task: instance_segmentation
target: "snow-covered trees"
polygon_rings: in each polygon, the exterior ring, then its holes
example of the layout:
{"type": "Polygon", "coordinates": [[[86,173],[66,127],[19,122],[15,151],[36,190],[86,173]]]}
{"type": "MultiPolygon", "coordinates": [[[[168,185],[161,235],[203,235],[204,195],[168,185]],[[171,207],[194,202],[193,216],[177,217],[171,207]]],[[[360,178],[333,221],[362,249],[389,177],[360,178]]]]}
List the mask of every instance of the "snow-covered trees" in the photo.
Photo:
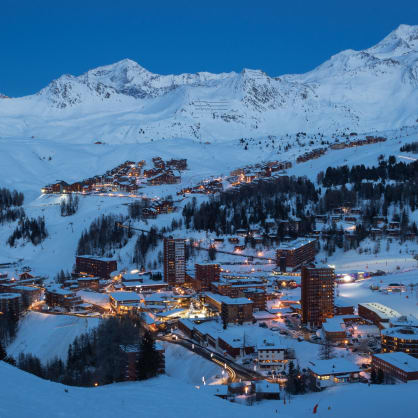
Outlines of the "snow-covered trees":
{"type": "Polygon", "coordinates": [[[112,215],[104,215],[92,222],[88,230],[83,232],[78,243],[77,254],[80,255],[84,255],[88,254],[93,255],[104,256],[111,253],[114,248],[121,248],[127,244],[129,238],[132,236],[128,229],[122,228],[117,225],[118,222],[123,223],[124,219],[122,216],[112,215]]]}
{"type": "Polygon", "coordinates": [[[69,194],[69,196],[64,198],[61,202],[60,207],[60,212],[61,216],[70,216],[76,213],[78,209],[79,203],[79,198],[76,194],[74,198],[72,194],[69,194]]]}
{"type": "Polygon", "coordinates": [[[7,241],[8,245],[13,246],[15,245],[16,241],[21,239],[29,241],[34,245],[40,244],[48,235],[48,233],[45,224],[45,220],[43,217],[33,218],[30,219],[25,217],[20,219],[16,228],[10,236],[7,241]]]}

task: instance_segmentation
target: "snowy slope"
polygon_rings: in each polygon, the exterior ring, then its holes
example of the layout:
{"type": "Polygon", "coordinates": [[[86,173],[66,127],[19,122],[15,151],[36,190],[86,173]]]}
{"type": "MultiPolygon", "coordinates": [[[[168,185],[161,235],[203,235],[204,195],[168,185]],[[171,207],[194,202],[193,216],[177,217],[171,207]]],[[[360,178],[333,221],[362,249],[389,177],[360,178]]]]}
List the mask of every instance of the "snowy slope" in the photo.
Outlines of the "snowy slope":
{"type": "Polygon", "coordinates": [[[151,73],[133,61],[126,59],[114,64],[94,69],[80,76],[63,75],[33,96],[0,101],[0,137],[36,137],[84,143],[100,139],[110,143],[146,142],[153,139],[182,137],[208,141],[254,136],[259,137],[300,131],[313,132],[334,132],[347,129],[360,131],[380,130],[416,124],[418,117],[417,105],[418,101],[418,26],[401,25],[378,44],[363,51],[344,50],[307,74],[271,77],[259,70],[244,69],[241,73],[160,75],[151,73]]]}
{"type": "Polygon", "coordinates": [[[23,418],[28,417],[37,418],[52,417],[103,418],[119,416],[140,416],[145,418],[164,417],[169,418],[182,417],[186,418],[199,416],[203,418],[216,417],[232,417],[239,416],[243,418],[258,416],[272,417],[279,416],[287,418],[299,417],[311,415],[315,404],[319,404],[316,416],[332,418],[370,417],[413,416],[418,404],[416,395],[418,383],[409,383],[405,385],[373,385],[369,387],[363,384],[341,385],[323,392],[293,397],[291,402],[265,401],[250,407],[228,402],[213,396],[213,386],[199,389],[172,378],[164,377],[143,382],[123,383],[94,388],[78,388],[70,387],[66,393],[63,385],[45,381],[0,362],[0,418],[23,418]]]}
{"type": "Polygon", "coordinates": [[[19,353],[30,353],[38,357],[41,361],[45,363],[57,357],[66,361],[69,346],[74,340],[78,336],[89,331],[93,328],[97,326],[99,322],[99,318],[84,318],[66,315],[53,315],[34,312],[28,312],[20,323],[17,335],[12,344],[7,347],[8,354],[16,358],[18,357],[19,353]]]}

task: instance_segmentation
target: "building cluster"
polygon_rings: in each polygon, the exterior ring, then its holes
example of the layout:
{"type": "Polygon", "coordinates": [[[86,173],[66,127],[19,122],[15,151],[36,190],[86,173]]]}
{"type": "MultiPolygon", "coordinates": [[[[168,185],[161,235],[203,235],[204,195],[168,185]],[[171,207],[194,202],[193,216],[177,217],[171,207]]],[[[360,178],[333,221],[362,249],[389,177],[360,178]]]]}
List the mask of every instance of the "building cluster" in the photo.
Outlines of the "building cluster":
{"type": "Polygon", "coordinates": [[[296,162],[299,163],[305,162],[310,160],[319,158],[320,157],[326,153],[327,149],[326,147],[322,147],[320,148],[314,149],[301,155],[297,157],[296,162]]]}
{"type": "MultiPolygon", "coordinates": [[[[312,233],[312,237],[319,237],[326,238],[330,235],[326,227],[330,228],[333,226],[344,228],[344,236],[348,239],[357,239],[357,227],[361,224],[363,212],[361,208],[352,207],[348,206],[338,207],[333,209],[332,213],[315,215],[315,220],[318,227],[312,233]]],[[[398,237],[402,234],[401,223],[396,218],[389,219],[386,217],[377,215],[373,217],[370,229],[368,231],[372,238],[377,239],[384,237],[398,237]]],[[[408,232],[402,235],[406,239],[416,240],[416,234],[412,232],[408,232]]]]}
{"type": "Polygon", "coordinates": [[[15,318],[19,317],[20,313],[22,312],[33,304],[41,300],[43,293],[42,283],[44,279],[36,275],[30,271],[25,271],[18,273],[0,272],[0,313],[5,314],[9,314],[15,318]]]}
{"type": "Polygon", "coordinates": [[[387,140],[385,137],[383,137],[365,136],[367,137],[365,139],[349,140],[348,140],[344,142],[336,142],[330,146],[331,149],[336,150],[354,147],[384,142],[387,140]]]}
{"type": "Polygon", "coordinates": [[[153,168],[148,170],[144,170],[144,175],[147,180],[147,184],[152,186],[166,184],[176,184],[181,182],[181,176],[175,174],[175,171],[179,172],[187,169],[187,160],[185,159],[176,160],[172,159],[166,162],[160,157],[154,157],[152,160],[153,164],[153,168]]]}
{"type": "Polygon", "coordinates": [[[46,308],[50,308],[80,313],[87,313],[97,308],[91,304],[83,301],[81,297],[77,295],[77,291],[87,289],[97,292],[104,292],[106,287],[111,283],[112,272],[117,271],[117,261],[113,259],[109,258],[86,255],[76,256],[75,268],[70,277],[64,279],[61,285],[56,284],[45,287],[45,302],[46,308]]]}
{"type": "Polygon", "coordinates": [[[153,202],[153,203],[146,207],[142,209],[141,214],[142,219],[155,219],[158,215],[163,214],[167,214],[172,213],[176,211],[176,206],[175,206],[173,201],[169,200],[163,200],[161,201],[153,202]]]}
{"type": "Polygon", "coordinates": [[[251,183],[258,180],[267,179],[273,177],[277,174],[283,171],[292,167],[292,163],[289,161],[269,161],[236,169],[231,172],[229,177],[226,180],[234,186],[239,186],[240,184],[251,183]]]}
{"type": "MultiPolygon", "coordinates": [[[[405,317],[395,310],[380,303],[372,302],[358,304],[358,314],[354,314],[354,306],[334,306],[334,269],[327,267],[318,267],[314,268],[302,267],[301,278],[301,301],[302,323],[312,328],[322,328],[323,337],[332,343],[353,346],[353,341],[358,342],[361,336],[374,337],[368,340],[368,348],[373,351],[372,358],[372,368],[375,372],[382,371],[386,378],[405,382],[418,379],[418,320],[414,317],[405,317]],[[380,349],[376,341],[380,337],[380,349]]],[[[331,373],[327,369],[325,376],[312,367],[319,389],[330,384],[330,379],[335,380],[339,378],[336,373],[331,373]]],[[[356,378],[359,372],[346,370],[340,373],[351,379],[356,378]]]]}
{"type": "Polygon", "coordinates": [[[153,167],[147,170],[142,168],[147,164],[144,160],[137,162],[127,161],[110,170],[106,171],[103,175],[99,175],[70,184],[64,181],[60,181],[46,186],[41,189],[41,193],[48,194],[77,193],[107,192],[109,191],[113,192],[134,193],[141,187],[142,182],[146,181],[148,185],[175,184],[181,182],[181,177],[178,173],[183,170],[187,169],[187,159],[173,159],[165,161],[160,157],[156,157],[152,159],[153,167]]]}
{"type": "Polygon", "coordinates": [[[294,358],[294,351],[284,346],[271,332],[259,327],[252,327],[252,332],[245,327],[234,326],[229,327],[225,330],[221,324],[215,321],[197,323],[188,319],[180,319],[178,322],[178,328],[183,334],[201,344],[207,346],[233,358],[244,357],[250,355],[256,355],[258,365],[260,369],[267,370],[281,370],[286,362],[294,358]]]}
{"type": "Polygon", "coordinates": [[[223,189],[223,183],[221,179],[208,179],[210,180],[205,180],[201,182],[194,186],[187,187],[178,192],[177,191],[177,195],[196,194],[215,194],[221,192],[223,189]]]}

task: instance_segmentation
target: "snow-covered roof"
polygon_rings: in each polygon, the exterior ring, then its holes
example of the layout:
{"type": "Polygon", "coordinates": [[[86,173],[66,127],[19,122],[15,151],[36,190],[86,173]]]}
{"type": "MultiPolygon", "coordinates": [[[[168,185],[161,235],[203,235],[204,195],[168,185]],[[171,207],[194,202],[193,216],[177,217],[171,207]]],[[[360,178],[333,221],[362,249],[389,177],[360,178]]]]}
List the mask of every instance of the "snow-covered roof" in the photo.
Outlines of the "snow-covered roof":
{"type": "Polygon", "coordinates": [[[333,358],[335,359],[321,360],[316,360],[310,363],[308,367],[312,372],[318,375],[330,375],[351,373],[360,372],[359,366],[344,358],[333,358]]]}
{"type": "Polygon", "coordinates": [[[14,289],[25,291],[37,291],[41,290],[40,288],[29,286],[13,286],[13,290],[14,289]]]}
{"type": "Polygon", "coordinates": [[[10,299],[19,298],[22,296],[18,293],[3,293],[1,294],[0,295],[0,299],[10,299]]]}
{"type": "Polygon", "coordinates": [[[386,362],[398,368],[403,371],[408,372],[418,372],[418,358],[416,358],[403,352],[392,352],[386,353],[373,354],[373,356],[386,362]]]}
{"type": "Polygon", "coordinates": [[[341,332],[345,331],[344,322],[339,316],[331,318],[327,318],[325,322],[322,325],[323,330],[326,332],[341,332]]]}
{"type": "Polygon", "coordinates": [[[114,292],[110,293],[110,297],[117,301],[118,302],[140,302],[140,297],[137,293],[133,292],[128,292],[122,291],[120,292],[114,292]]]}
{"type": "Polygon", "coordinates": [[[276,383],[272,383],[265,381],[259,381],[255,383],[257,393],[279,393],[280,391],[280,385],[276,383]]]}
{"type": "Polygon", "coordinates": [[[226,296],[221,295],[212,293],[210,292],[206,292],[206,296],[218,302],[219,303],[223,303],[231,305],[232,304],[250,304],[254,303],[250,300],[246,298],[241,297],[239,298],[233,298],[226,296]]]}
{"type": "Polygon", "coordinates": [[[181,308],[176,308],[178,309],[174,309],[163,312],[157,313],[156,316],[161,317],[168,317],[177,316],[181,313],[185,311],[185,309],[181,308]]]}
{"type": "Polygon", "coordinates": [[[116,261],[115,259],[106,257],[102,257],[90,255],[78,255],[75,257],[80,258],[92,259],[96,260],[108,262],[111,261],[116,261]]]}
{"type": "Polygon", "coordinates": [[[382,336],[389,336],[395,338],[410,340],[418,340],[418,329],[417,327],[409,326],[395,326],[397,327],[392,327],[384,329],[383,328],[381,332],[382,336]]]}
{"type": "Polygon", "coordinates": [[[310,243],[316,240],[314,239],[303,238],[299,238],[289,242],[283,242],[276,248],[279,250],[294,250],[310,243]]]}
{"type": "Polygon", "coordinates": [[[374,302],[369,302],[367,303],[359,303],[359,306],[362,306],[372,311],[378,315],[381,319],[386,319],[386,320],[399,317],[401,314],[395,310],[387,306],[380,303],[374,302]]]}
{"type": "Polygon", "coordinates": [[[272,339],[266,340],[268,339],[262,339],[264,340],[259,340],[257,343],[257,349],[260,350],[283,350],[286,348],[280,343],[279,339],[272,339]]]}

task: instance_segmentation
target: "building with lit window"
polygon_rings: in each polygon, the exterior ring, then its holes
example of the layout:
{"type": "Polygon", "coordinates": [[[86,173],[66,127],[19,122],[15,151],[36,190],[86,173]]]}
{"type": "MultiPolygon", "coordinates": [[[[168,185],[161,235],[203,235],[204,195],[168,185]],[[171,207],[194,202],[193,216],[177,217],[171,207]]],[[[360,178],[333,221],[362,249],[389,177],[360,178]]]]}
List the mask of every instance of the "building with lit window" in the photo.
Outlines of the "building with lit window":
{"type": "Polygon", "coordinates": [[[302,267],[301,276],[301,295],[302,317],[302,323],[314,328],[320,327],[325,320],[334,316],[334,290],[335,274],[333,268],[326,267],[312,268],[302,267]]]}
{"type": "Polygon", "coordinates": [[[397,326],[381,330],[381,347],[383,353],[394,352],[405,352],[405,353],[418,358],[418,327],[414,326],[397,326]]]}
{"type": "Polygon", "coordinates": [[[285,360],[286,347],[284,349],[283,345],[278,343],[278,341],[268,340],[264,339],[264,340],[258,342],[257,347],[257,352],[258,368],[266,370],[272,370],[281,368],[282,364],[285,360]]]}
{"type": "Polygon", "coordinates": [[[309,362],[308,370],[315,380],[316,387],[321,390],[340,383],[349,383],[358,382],[359,380],[360,369],[357,365],[343,358],[333,358],[335,359],[323,360],[316,360],[313,362],[309,362]]]}
{"type": "Polygon", "coordinates": [[[393,378],[406,383],[407,381],[418,380],[418,359],[402,352],[391,352],[389,353],[372,354],[372,368],[377,374],[379,370],[382,370],[385,377],[393,378]]]}
{"type": "Polygon", "coordinates": [[[285,270],[285,267],[297,268],[304,264],[314,261],[317,250],[317,240],[315,239],[299,238],[293,241],[281,243],[279,247],[276,252],[276,258],[278,266],[285,270]]]}
{"type": "Polygon", "coordinates": [[[56,286],[51,286],[45,290],[45,303],[50,307],[60,307],[69,310],[73,310],[82,304],[82,299],[70,290],[62,289],[56,286]]]}
{"type": "Polygon", "coordinates": [[[131,311],[137,310],[141,301],[140,295],[135,292],[123,291],[113,292],[109,294],[109,300],[112,311],[118,314],[122,314],[127,313],[131,311]]]}
{"type": "Polygon", "coordinates": [[[164,280],[168,285],[173,286],[180,285],[185,282],[185,239],[175,239],[171,237],[164,239],[164,280]]]}
{"type": "Polygon", "coordinates": [[[242,324],[246,322],[251,322],[253,319],[253,302],[246,298],[230,298],[224,296],[221,305],[221,318],[224,323],[235,323],[242,324]]]}
{"type": "Polygon", "coordinates": [[[117,261],[113,259],[109,258],[99,257],[87,255],[80,256],[76,256],[76,262],[75,273],[81,276],[91,276],[109,279],[111,273],[117,270],[117,261]]]}
{"type": "Polygon", "coordinates": [[[17,293],[0,293],[0,314],[7,314],[12,316],[18,318],[22,308],[22,299],[21,294],[17,293]]]}
{"type": "Polygon", "coordinates": [[[194,288],[198,291],[206,291],[210,290],[212,282],[219,281],[220,275],[220,264],[195,264],[195,278],[194,282],[195,284],[194,288]]]}
{"type": "Polygon", "coordinates": [[[366,303],[362,303],[358,304],[358,315],[367,320],[372,322],[381,329],[384,328],[384,324],[388,324],[390,321],[400,317],[401,315],[399,312],[389,307],[379,303],[375,302],[370,302],[366,303]]]}

